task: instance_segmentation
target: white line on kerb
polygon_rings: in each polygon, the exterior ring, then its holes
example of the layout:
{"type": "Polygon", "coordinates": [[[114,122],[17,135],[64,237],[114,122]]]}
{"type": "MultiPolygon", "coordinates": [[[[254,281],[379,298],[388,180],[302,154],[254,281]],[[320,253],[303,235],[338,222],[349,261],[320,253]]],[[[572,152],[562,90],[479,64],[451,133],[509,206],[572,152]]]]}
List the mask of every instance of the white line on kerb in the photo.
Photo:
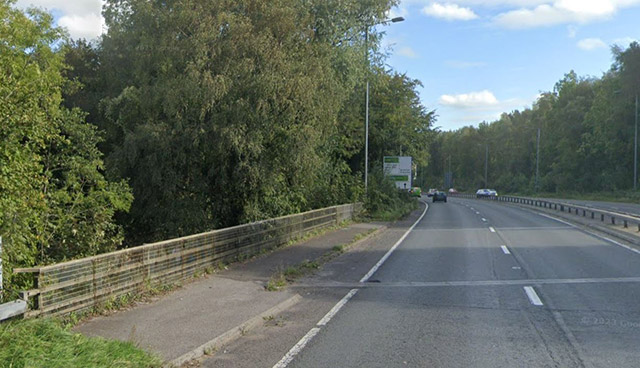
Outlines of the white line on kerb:
{"type": "Polygon", "coordinates": [[[587,230],[582,229],[575,225],[557,218],[555,217],[544,214],[538,212],[539,215],[548,218],[562,223],[582,231],[591,235],[595,237],[617,245],[635,253],[640,254],[640,250],[631,247],[626,245],[604,236],[599,235],[587,230]]]}
{"type": "Polygon", "coordinates": [[[497,232],[496,231],[493,227],[489,227],[489,230],[493,233],[497,232]]]}
{"type": "Polygon", "coordinates": [[[353,289],[344,297],[317,323],[317,326],[323,326],[327,324],[352,297],[358,292],[358,289],[353,289]]]}
{"type": "Polygon", "coordinates": [[[501,245],[501,248],[504,254],[508,255],[511,254],[509,250],[505,245],[501,245]]]}
{"type": "MultiPolygon", "coordinates": [[[[313,328],[294,345],[280,361],[273,366],[273,368],[285,368],[295,357],[315,336],[319,332],[321,327],[325,326],[358,291],[358,289],[351,289],[348,294],[343,297],[316,325],[317,326],[313,328]]],[[[421,215],[416,221],[392,247],[363,277],[360,282],[366,282],[379,268],[389,257],[427,213],[429,207],[426,203],[425,209],[421,215]]]]}
{"type": "Polygon", "coordinates": [[[291,349],[280,361],[273,366],[273,368],[283,368],[287,366],[294,358],[306,345],[321,329],[317,327],[314,327],[293,347],[291,349]]]}
{"type": "Polygon", "coordinates": [[[542,306],[543,304],[539,297],[533,288],[534,287],[529,286],[525,286],[524,289],[531,303],[532,304],[538,306],[542,306]]]}
{"type": "Polygon", "coordinates": [[[392,247],[367,273],[362,278],[359,282],[366,282],[379,268],[389,257],[415,227],[422,219],[425,215],[429,207],[427,205],[421,216],[418,219],[392,247]]]}
{"type": "Polygon", "coordinates": [[[484,222],[488,221],[484,218],[480,219],[484,222]]]}

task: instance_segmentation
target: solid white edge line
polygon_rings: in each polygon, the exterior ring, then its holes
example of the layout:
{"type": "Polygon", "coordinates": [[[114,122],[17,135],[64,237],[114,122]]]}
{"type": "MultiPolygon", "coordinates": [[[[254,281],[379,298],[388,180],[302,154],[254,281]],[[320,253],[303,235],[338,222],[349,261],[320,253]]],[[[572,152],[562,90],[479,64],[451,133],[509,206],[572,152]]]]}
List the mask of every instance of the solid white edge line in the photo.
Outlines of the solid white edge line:
{"type": "Polygon", "coordinates": [[[422,219],[426,214],[429,208],[428,204],[425,203],[425,209],[421,215],[417,220],[405,233],[379,261],[363,276],[359,282],[365,282],[376,272],[395,250],[404,240],[408,235],[416,226],[422,219]]]}
{"type": "Polygon", "coordinates": [[[511,254],[509,250],[505,245],[501,245],[501,248],[504,254],[509,255],[511,254]]]}
{"type": "Polygon", "coordinates": [[[489,230],[493,233],[495,233],[496,232],[495,228],[491,227],[489,227],[489,230]]]}
{"type": "Polygon", "coordinates": [[[310,341],[311,341],[316,334],[320,331],[320,328],[314,327],[293,347],[287,353],[280,361],[273,366],[273,368],[285,368],[294,358],[306,345],[310,341]]]}
{"type": "MultiPolygon", "coordinates": [[[[273,368],[285,368],[306,345],[317,335],[320,330],[320,327],[325,326],[358,291],[358,289],[352,289],[315,325],[317,326],[313,328],[294,345],[280,361],[273,366],[273,368]]],[[[425,209],[421,215],[416,221],[392,247],[360,281],[361,282],[365,282],[371,277],[408,235],[422,219],[427,212],[429,207],[427,203],[425,203],[425,209]]]]}
{"type": "Polygon", "coordinates": [[[634,248],[604,236],[600,235],[579,227],[575,225],[557,218],[541,213],[537,212],[538,215],[554,220],[572,227],[591,235],[597,238],[611,243],[626,249],[635,253],[640,254],[640,250],[634,248]]]}
{"type": "Polygon", "coordinates": [[[569,226],[575,228],[579,228],[575,225],[570,223],[554,217],[542,213],[536,212],[538,215],[551,219],[569,226]]]}
{"type": "Polygon", "coordinates": [[[532,304],[538,306],[542,306],[543,304],[539,297],[533,288],[534,287],[529,286],[525,286],[524,289],[531,303],[532,304]]]}
{"type": "Polygon", "coordinates": [[[317,326],[323,326],[327,324],[352,297],[358,292],[358,289],[353,289],[344,297],[317,323],[317,326]]]}

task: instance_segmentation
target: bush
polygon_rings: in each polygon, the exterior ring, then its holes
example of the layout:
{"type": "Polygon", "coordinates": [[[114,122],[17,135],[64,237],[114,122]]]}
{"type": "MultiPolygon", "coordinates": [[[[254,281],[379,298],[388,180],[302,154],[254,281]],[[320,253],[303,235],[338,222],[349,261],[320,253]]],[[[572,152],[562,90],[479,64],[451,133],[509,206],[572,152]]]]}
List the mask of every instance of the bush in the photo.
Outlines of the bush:
{"type": "Polygon", "coordinates": [[[364,203],[366,212],[371,217],[378,220],[391,221],[399,219],[413,210],[417,208],[417,201],[410,197],[408,191],[397,189],[394,183],[389,180],[383,175],[382,170],[374,170],[369,177],[368,193],[364,203]]]}

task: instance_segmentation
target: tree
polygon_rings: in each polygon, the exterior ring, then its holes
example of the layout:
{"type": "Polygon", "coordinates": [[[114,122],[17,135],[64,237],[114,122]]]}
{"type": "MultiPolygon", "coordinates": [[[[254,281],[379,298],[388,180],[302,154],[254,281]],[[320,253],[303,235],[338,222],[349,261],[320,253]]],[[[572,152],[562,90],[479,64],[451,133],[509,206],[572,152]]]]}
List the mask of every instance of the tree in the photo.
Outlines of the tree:
{"type": "Polygon", "coordinates": [[[114,212],[128,210],[131,198],[125,182],[107,182],[101,173],[102,167],[101,155],[95,146],[99,139],[95,128],[83,122],[84,114],[78,110],[68,110],[62,106],[61,92],[66,83],[62,73],[64,69],[63,53],[52,45],[60,44],[66,37],[61,30],[52,26],[52,15],[32,8],[25,13],[12,7],[13,1],[0,0],[0,60],[0,233],[3,237],[5,276],[12,291],[24,284],[25,280],[12,273],[13,267],[26,267],[57,260],[92,254],[117,247],[122,238],[122,231],[113,221],[114,212]]]}

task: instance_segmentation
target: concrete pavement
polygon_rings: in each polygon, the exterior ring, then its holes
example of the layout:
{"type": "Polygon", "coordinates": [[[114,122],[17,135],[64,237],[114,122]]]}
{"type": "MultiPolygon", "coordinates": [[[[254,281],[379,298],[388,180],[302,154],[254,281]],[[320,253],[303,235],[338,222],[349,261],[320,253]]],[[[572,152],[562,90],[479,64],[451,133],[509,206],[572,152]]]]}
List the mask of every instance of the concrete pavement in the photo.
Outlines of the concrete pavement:
{"type": "MultiPolygon", "coordinates": [[[[76,327],[75,331],[91,336],[99,336],[126,341],[131,341],[169,361],[182,357],[218,337],[241,326],[250,319],[277,306],[287,307],[298,301],[296,291],[291,289],[275,292],[266,291],[264,287],[274,272],[299,264],[306,260],[312,261],[319,258],[335,246],[346,244],[382,226],[378,224],[364,224],[360,223],[330,232],[293,246],[288,247],[243,263],[232,264],[229,269],[195,281],[174,292],[168,294],[151,303],[140,303],[133,308],[106,316],[96,317],[76,327]]],[[[248,331],[241,330],[243,335],[248,331]]]]}

